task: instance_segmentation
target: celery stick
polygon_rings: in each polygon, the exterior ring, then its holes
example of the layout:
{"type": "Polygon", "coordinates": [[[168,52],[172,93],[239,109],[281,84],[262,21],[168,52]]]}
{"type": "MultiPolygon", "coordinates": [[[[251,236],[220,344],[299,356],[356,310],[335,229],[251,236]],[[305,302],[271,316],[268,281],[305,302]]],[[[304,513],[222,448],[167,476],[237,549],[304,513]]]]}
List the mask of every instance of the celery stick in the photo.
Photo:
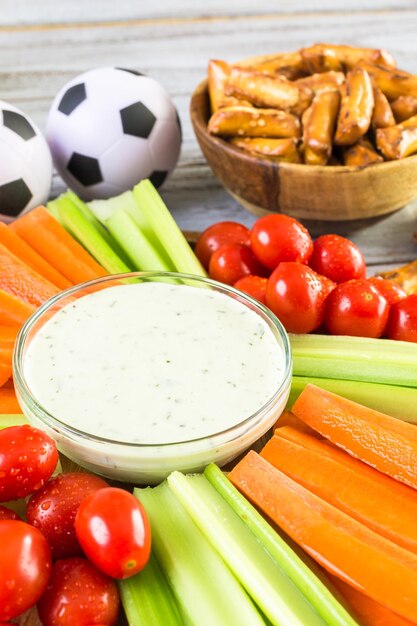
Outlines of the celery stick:
{"type": "Polygon", "coordinates": [[[131,271],[129,267],[120,259],[109,245],[96,229],[84,215],[82,211],[73,202],[68,199],[61,197],[56,200],[64,227],[74,236],[75,236],[93,257],[111,274],[125,273],[131,271]]]}
{"type": "Polygon", "coordinates": [[[183,622],[171,590],[154,555],[152,553],[145,568],[135,576],[118,582],[123,607],[130,626],[183,626],[183,622]]]}
{"type": "Polygon", "coordinates": [[[27,420],[23,414],[0,414],[0,429],[6,428],[11,426],[15,426],[27,424],[27,420]]]}
{"type": "Polygon", "coordinates": [[[381,339],[374,339],[355,337],[318,335],[290,335],[293,359],[293,369],[294,375],[298,376],[352,380],[415,387],[417,379],[417,345],[411,343],[381,339]]]}
{"type": "Polygon", "coordinates": [[[149,180],[143,180],[133,189],[133,195],[138,208],[152,228],[154,238],[161,243],[173,262],[177,271],[181,272],[205,277],[207,274],[192,250],[168,209],[160,196],[152,184],[149,180]]]}
{"type": "Polygon", "coordinates": [[[170,487],[200,529],[262,611],[274,626],[305,626],[324,626],[326,623],[309,602],[300,590],[277,563],[226,501],[210,483],[204,475],[185,476],[179,472],[173,472],[167,479],[170,487]]]}
{"type": "Polygon", "coordinates": [[[139,210],[134,198],[132,191],[127,191],[120,195],[106,200],[95,200],[89,203],[89,208],[105,226],[108,226],[108,221],[113,217],[116,212],[122,210],[130,216],[159,255],[164,262],[169,271],[175,271],[175,267],[168,254],[159,240],[154,236],[152,228],[142,212],[139,210]]]}
{"type": "Polygon", "coordinates": [[[47,202],[46,207],[53,217],[62,225],[63,225],[61,217],[59,211],[57,202],[58,198],[55,199],[47,202]]]}
{"type": "MultiPolygon", "coordinates": [[[[345,608],[339,603],[326,586],[305,564],[270,525],[232,484],[218,467],[214,464],[210,464],[205,470],[204,475],[250,530],[308,600],[325,622],[333,626],[358,626],[356,622],[345,608]]],[[[311,624],[307,620],[304,624],[311,624]]]]}
{"type": "Polygon", "coordinates": [[[286,408],[290,409],[306,385],[310,383],[386,414],[408,422],[417,424],[417,388],[409,387],[403,387],[385,384],[363,382],[357,381],[310,377],[293,376],[290,395],[286,408]]]}
{"type": "MultiPolygon", "coordinates": [[[[79,208],[83,215],[94,227],[116,254],[126,265],[130,267],[130,261],[123,249],[114,239],[110,234],[107,229],[99,220],[91,210],[88,205],[81,200],[74,192],[69,190],[60,196],[61,199],[68,199],[79,208]]],[[[49,202],[48,207],[49,209],[49,202]]]]}
{"type": "Polygon", "coordinates": [[[111,234],[114,238],[124,249],[136,269],[144,271],[169,271],[170,267],[166,265],[164,261],[158,253],[153,247],[140,229],[133,220],[128,213],[123,210],[117,210],[107,221],[107,226],[111,234]]]}
{"type": "Polygon", "coordinates": [[[167,484],[163,484],[155,488],[135,489],[134,493],[145,507],[150,518],[154,553],[171,587],[181,612],[192,626],[266,626],[251,600],[217,553],[213,549],[169,488],[167,484]]]}

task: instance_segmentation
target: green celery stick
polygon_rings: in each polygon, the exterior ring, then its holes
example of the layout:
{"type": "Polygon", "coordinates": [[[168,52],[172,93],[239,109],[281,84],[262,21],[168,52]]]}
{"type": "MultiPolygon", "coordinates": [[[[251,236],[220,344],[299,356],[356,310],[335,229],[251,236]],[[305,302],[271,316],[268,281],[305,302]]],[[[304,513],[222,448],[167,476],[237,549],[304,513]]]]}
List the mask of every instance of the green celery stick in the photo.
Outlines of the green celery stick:
{"type": "Polygon", "coordinates": [[[67,199],[73,202],[78,207],[85,217],[94,227],[121,260],[128,266],[130,266],[130,261],[122,248],[113,238],[106,227],[97,218],[88,205],[81,200],[74,192],[69,190],[60,197],[67,199]]]}
{"type": "MultiPolygon", "coordinates": [[[[324,583],[316,576],[251,504],[231,483],[220,469],[214,464],[209,464],[204,473],[205,477],[245,524],[248,528],[303,594],[326,623],[332,626],[359,626],[350,614],[337,600],[324,583]]],[[[305,624],[313,623],[306,620],[305,624]]]]}
{"type": "Polygon", "coordinates": [[[321,335],[290,335],[290,339],[293,358],[293,371],[296,376],[353,380],[403,386],[415,387],[417,379],[417,344],[383,339],[375,339],[356,337],[321,335]]]}
{"type": "Polygon", "coordinates": [[[172,589],[182,615],[191,626],[266,626],[264,621],[249,597],[220,557],[212,548],[165,482],[156,488],[135,489],[134,493],[145,507],[151,523],[153,550],[162,570],[172,589]]]}
{"type": "Polygon", "coordinates": [[[183,626],[183,622],[171,590],[154,555],[152,553],[145,568],[135,576],[119,581],[119,587],[122,604],[130,626],[183,626]]]}
{"type": "Polygon", "coordinates": [[[61,217],[59,211],[57,202],[58,198],[54,199],[47,202],[46,207],[53,217],[62,225],[63,225],[61,217]]]}
{"type": "Polygon", "coordinates": [[[174,471],[167,479],[170,488],[187,511],[202,532],[258,606],[274,626],[305,626],[326,626],[326,622],[316,611],[299,588],[293,582],[221,495],[217,492],[204,475],[186,475],[174,471]]]}
{"type": "Polygon", "coordinates": [[[110,274],[116,274],[130,272],[131,270],[116,254],[110,246],[77,206],[73,202],[67,198],[60,197],[55,202],[58,207],[63,225],[87,250],[110,274]]]}
{"type": "Polygon", "coordinates": [[[175,271],[175,267],[169,256],[160,242],[154,237],[152,228],[142,212],[138,210],[132,191],[127,191],[120,195],[106,200],[95,200],[89,203],[89,208],[94,215],[108,228],[108,221],[112,218],[114,214],[122,210],[128,213],[138,227],[164,262],[169,271],[175,271]]]}
{"type": "Polygon", "coordinates": [[[152,184],[149,180],[142,180],[133,190],[133,195],[139,211],[142,213],[146,221],[150,226],[152,230],[152,236],[151,243],[158,240],[170,257],[177,271],[190,274],[206,277],[207,275],[204,269],[191,248],[162,199],[152,184]]]}
{"type": "Polygon", "coordinates": [[[26,417],[22,414],[0,414],[0,430],[12,426],[16,426],[23,425],[28,423],[26,417]]]}
{"type": "Polygon", "coordinates": [[[310,383],[359,403],[386,414],[411,423],[417,424],[417,387],[403,387],[392,385],[339,379],[293,376],[287,408],[291,409],[294,403],[306,385],[310,383]]]}
{"type": "Polygon", "coordinates": [[[146,237],[127,212],[123,210],[117,210],[107,221],[107,226],[111,234],[114,238],[124,249],[136,269],[142,271],[170,271],[170,267],[166,265],[164,261],[150,243],[146,237]]]}

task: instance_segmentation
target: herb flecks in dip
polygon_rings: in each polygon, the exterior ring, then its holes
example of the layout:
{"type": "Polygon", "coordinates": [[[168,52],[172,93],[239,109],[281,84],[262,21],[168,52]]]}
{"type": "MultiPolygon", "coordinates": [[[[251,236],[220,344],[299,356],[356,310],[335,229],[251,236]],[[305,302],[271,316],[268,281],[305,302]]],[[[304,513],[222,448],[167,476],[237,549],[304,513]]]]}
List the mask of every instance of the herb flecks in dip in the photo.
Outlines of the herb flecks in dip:
{"type": "Polygon", "coordinates": [[[174,443],[209,436],[234,426],[250,416],[269,400],[282,382],[285,356],[268,326],[255,312],[231,297],[209,289],[154,282],[113,286],[85,296],[68,304],[45,323],[29,345],[24,362],[25,377],[35,398],[48,412],[61,421],[84,432],[121,442],[152,444],[174,443]]]}

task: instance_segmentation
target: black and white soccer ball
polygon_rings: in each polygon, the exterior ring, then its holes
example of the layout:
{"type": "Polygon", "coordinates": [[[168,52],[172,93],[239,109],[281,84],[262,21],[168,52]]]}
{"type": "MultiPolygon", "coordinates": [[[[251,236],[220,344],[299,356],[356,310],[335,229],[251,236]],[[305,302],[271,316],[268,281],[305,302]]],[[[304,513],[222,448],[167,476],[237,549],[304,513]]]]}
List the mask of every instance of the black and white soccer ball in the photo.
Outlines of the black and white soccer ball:
{"type": "Polygon", "coordinates": [[[93,69],[78,76],[64,86],[54,100],[49,113],[46,134],[57,170],[69,187],[84,199],[107,198],[121,193],[131,188],[142,179],[149,177],[156,187],[160,186],[174,168],[178,160],[181,143],[181,130],[177,111],[168,93],[157,81],[136,71],[113,67],[93,69]]]}
{"type": "Polygon", "coordinates": [[[20,214],[43,203],[47,200],[52,180],[52,159],[47,143],[41,132],[28,116],[12,105],[0,100],[0,219],[15,218],[20,214]]]}

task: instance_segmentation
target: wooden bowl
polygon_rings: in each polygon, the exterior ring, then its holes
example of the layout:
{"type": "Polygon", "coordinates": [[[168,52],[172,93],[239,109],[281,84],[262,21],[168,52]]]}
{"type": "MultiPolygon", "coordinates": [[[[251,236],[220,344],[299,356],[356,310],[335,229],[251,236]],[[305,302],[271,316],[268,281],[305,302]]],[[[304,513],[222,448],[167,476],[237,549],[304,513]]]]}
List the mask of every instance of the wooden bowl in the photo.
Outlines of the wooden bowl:
{"type": "Polygon", "coordinates": [[[362,168],[343,166],[314,166],[302,164],[281,163],[251,155],[221,139],[208,133],[207,124],[210,114],[207,81],[203,81],[193,93],[190,106],[191,121],[200,147],[209,165],[227,191],[243,206],[256,215],[278,212],[286,213],[297,218],[339,221],[373,217],[396,211],[417,196],[417,155],[400,160],[381,163],[362,168]]]}

